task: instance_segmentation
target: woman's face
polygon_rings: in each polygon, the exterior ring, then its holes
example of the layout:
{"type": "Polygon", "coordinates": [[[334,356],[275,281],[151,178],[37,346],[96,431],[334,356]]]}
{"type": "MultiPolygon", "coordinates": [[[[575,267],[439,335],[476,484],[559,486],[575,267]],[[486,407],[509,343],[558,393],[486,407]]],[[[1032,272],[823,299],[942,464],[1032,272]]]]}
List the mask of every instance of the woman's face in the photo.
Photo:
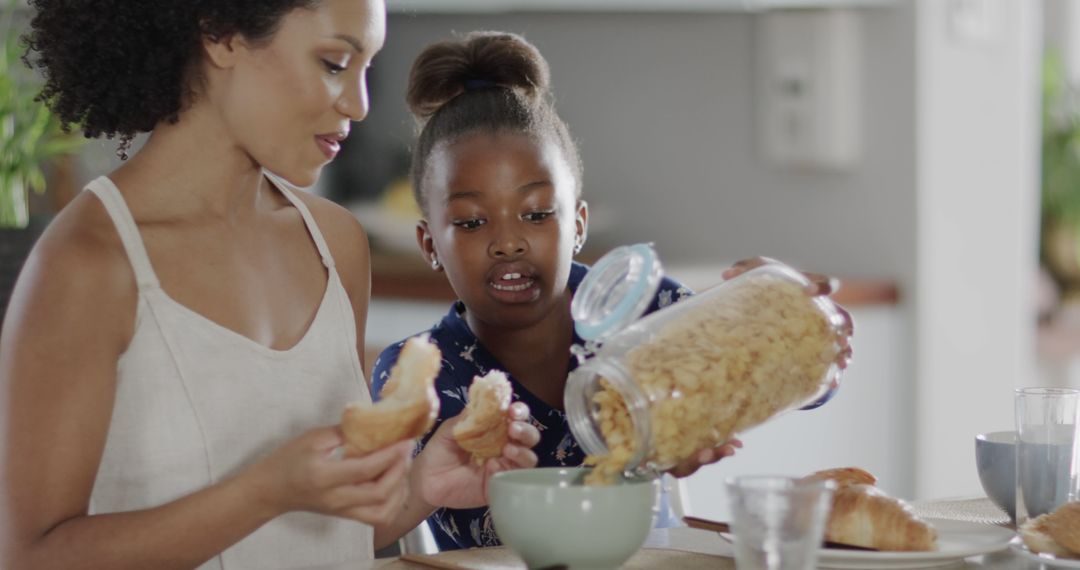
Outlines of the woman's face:
{"type": "Polygon", "coordinates": [[[576,182],[558,146],[518,134],[477,133],[435,147],[430,155],[424,187],[428,218],[418,226],[418,240],[428,259],[438,259],[454,289],[474,319],[499,328],[521,328],[534,324],[556,309],[565,295],[575,243],[584,237],[587,212],[584,204],[577,200],[576,182]]]}
{"type": "Polygon", "coordinates": [[[219,80],[210,90],[225,126],[234,141],[254,162],[299,186],[309,186],[316,181],[323,166],[333,159],[349,130],[350,122],[363,120],[368,111],[366,72],[374,56],[383,46],[385,35],[385,9],[382,0],[323,0],[313,9],[295,9],[284,16],[277,31],[266,45],[248,45],[242,37],[231,40],[231,47],[213,46],[207,48],[218,51],[210,57],[218,67],[225,63],[225,69],[212,69],[219,80]]]}

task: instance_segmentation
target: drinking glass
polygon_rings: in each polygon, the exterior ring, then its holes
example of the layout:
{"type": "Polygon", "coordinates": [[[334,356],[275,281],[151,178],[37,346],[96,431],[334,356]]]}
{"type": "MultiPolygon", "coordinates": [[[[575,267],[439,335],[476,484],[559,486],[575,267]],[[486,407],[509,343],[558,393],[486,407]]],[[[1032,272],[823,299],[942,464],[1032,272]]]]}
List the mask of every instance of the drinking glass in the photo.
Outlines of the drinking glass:
{"type": "Polygon", "coordinates": [[[746,476],[728,480],[726,484],[731,506],[736,566],[738,570],[813,570],[816,564],[818,551],[823,539],[826,519],[828,515],[835,483],[831,481],[810,481],[786,477],[746,476]]]}
{"type": "Polygon", "coordinates": [[[1080,454],[1077,446],[1080,440],[1077,436],[1080,422],[1080,389],[1031,387],[1015,389],[1016,455],[1016,525],[1021,525],[1029,519],[1052,511],[1066,502],[1077,499],[1080,454]]]}

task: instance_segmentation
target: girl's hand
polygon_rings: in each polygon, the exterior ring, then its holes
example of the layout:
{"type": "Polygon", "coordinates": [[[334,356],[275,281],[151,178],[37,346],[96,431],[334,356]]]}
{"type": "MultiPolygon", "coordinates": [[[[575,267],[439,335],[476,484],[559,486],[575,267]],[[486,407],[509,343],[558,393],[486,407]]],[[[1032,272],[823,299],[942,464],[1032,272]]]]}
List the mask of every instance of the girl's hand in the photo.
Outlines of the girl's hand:
{"type": "Polygon", "coordinates": [[[510,440],[505,447],[501,457],[489,459],[480,466],[472,461],[470,453],[460,448],[452,434],[454,425],[460,420],[460,416],[444,421],[436,431],[423,450],[416,458],[414,474],[418,478],[423,500],[434,506],[460,509],[479,507],[487,504],[487,488],[490,477],[496,472],[513,469],[534,467],[539,460],[531,448],[540,441],[540,433],[529,421],[529,409],[524,403],[514,402],[507,412],[510,440]]]}
{"type": "Polygon", "coordinates": [[[401,442],[361,457],[339,458],[336,450],[345,443],[339,427],[333,426],[311,430],[288,442],[259,462],[251,466],[245,474],[254,478],[261,498],[273,516],[292,511],[308,511],[352,519],[374,526],[384,524],[394,519],[401,510],[407,495],[407,483],[414,445],[412,441],[401,442]]]}
{"type": "MultiPolygon", "coordinates": [[[[849,313],[839,304],[833,303],[840,317],[841,322],[838,328],[839,333],[837,340],[841,348],[836,359],[837,366],[841,369],[845,369],[850,362],[852,355],[850,340],[853,333],[853,321],[849,313]]],[[[841,285],[838,279],[828,276],[815,273],[801,272],[810,282],[807,289],[808,294],[814,296],[827,296],[837,291],[841,285]]],[[[778,263],[775,259],[764,257],[756,257],[738,261],[724,271],[722,275],[724,279],[730,279],[757,267],[772,263],[778,263]]],[[[830,393],[838,387],[838,379],[833,379],[830,393]]]]}
{"type": "Polygon", "coordinates": [[[691,475],[704,465],[715,463],[724,458],[732,456],[736,453],[736,448],[743,448],[743,443],[738,438],[733,438],[722,444],[715,447],[700,450],[691,458],[670,469],[668,473],[680,478],[691,475]]]}

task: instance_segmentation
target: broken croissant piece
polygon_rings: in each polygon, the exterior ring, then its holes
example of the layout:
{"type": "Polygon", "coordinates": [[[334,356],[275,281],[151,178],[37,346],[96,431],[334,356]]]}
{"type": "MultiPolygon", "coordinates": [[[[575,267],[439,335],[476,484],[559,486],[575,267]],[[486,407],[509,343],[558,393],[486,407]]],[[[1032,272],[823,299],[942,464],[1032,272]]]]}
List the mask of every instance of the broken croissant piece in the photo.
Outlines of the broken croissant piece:
{"type": "Polygon", "coordinates": [[[512,388],[509,381],[502,371],[492,370],[482,377],[474,377],[468,393],[469,402],[462,414],[462,419],[454,426],[453,435],[460,446],[471,454],[474,462],[482,463],[487,459],[501,456],[503,449],[509,440],[507,414],[512,398],[512,388]]]}
{"type": "Polygon", "coordinates": [[[1018,532],[1023,542],[1031,552],[1052,555],[1056,557],[1075,558],[1076,555],[1057,542],[1050,534],[1050,512],[1029,520],[1019,527],[1018,532]]]}
{"type": "Polygon", "coordinates": [[[833,494],[832,506],[826,528],[824,540],[885,551],[936,551],[936,530],[928,523],[917,517],[906,502],[889,496],[874,486],[877,478],[865,470],[855,467],[846,467],[815,472],[804,479],[813,480],[833,480],[838,485],[833,494]]]}
{"type": "Polygon", "coordinates": [[[424,334],[406,341],[382,391],[382,399],[373,405],[351,403],[346,406],[341,421],[341,426],[346,442],[345,455],[363,455],[401,441],[420,437],[430,429],[438,415],[439,400],[434,388],[434,382],[441,366],[441,352],[424,334]]]}
{"type": "Polygon", "coordinates": [[[1029,520],[1018,529],[1021,538],[1029,550],[1036,553],[1050,554],[1058,557],[1075,559],[1080,558],[1080,502],[1074,501],[1063,505],[1051,513],[1047,513],[1029,520]]]}
{"type": "Polygon", "coordinates": [[[1072,557],[1080,556],[1080,502],[1073,501],[1064,504],[1051,513],[1047,524],[1050,536],[1060,545],[1069,551],[1072,557]]]}

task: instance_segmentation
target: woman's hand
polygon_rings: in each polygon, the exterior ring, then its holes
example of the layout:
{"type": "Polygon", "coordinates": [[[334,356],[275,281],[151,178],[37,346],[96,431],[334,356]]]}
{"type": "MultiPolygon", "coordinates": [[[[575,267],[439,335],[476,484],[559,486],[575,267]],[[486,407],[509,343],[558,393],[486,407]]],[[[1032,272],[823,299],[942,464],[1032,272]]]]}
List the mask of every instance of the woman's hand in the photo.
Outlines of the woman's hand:
{"type": "MultiPolygon", "coordinates": [[[[839,333],[837,340],[841,348],[836,359],[837,366],[841,369],[845,369],[850,362],[852,355],[850,340],[853,333],[853,321],[849,313],[839,304],[833,303],[840,317],[840,322],[837,328],[839,333]]],[[[807,288],[807,294],[814,296],[828,296],[840,289],[840,282],[836,278],[816,273],[801,272],[810,282],[807,288]]],[[[724,279],[730,279],[760,266],[773,263],[780,263],[773,259],[765,257],[756,257],[738,261],[724,271],[722,275],[724,279]]],[[[833,378],[830,393],[838,387],[838,378],[833,378]]]]}
{"type": "Polygon", "coordinates": [[[259,462],[251,466],[246,474],[257,480],[262,501],[275,515],[293,511],[308,511],[352,519],[375,526],[392,520],[400,511],[407,495],[407,483],[414,445],[412,441],[401,442],[360,457],[338,458],[337,449],[344,444],[343,435],[337,426],[311,430],[288,442],[259,462]]]}
{"type": "Polygon", "coordinates": [[[513,469],[534,467],[539,460],[531,448],[539,442],[540,434],[536,427],[529,423],[529,411],[527,406],[519,401],[510,406],[507,414],[509,441],[504,448],[501,457],[489,459],[479,466],[471,458],[471,454],[460,447],[453,436],[453,427],[460,420],[460,416],[444,421],[436,431],[416,460],[413,470],[419,484],[424,501],[436,507],[471,508],[487,505],[487,487],[490,477],[496,472],[513,469]]]}
{"type": "Polygon", "coordinates": [[[744,447],[742,441],[736,438],[733,438],[717,446],[700,450],[692,457],[677,465],[667,472],[678,478],[686,477],[694,473],[703,466],[717,462],[726,457],[732,456],[736,453],[736,449],[744,447]]]}

